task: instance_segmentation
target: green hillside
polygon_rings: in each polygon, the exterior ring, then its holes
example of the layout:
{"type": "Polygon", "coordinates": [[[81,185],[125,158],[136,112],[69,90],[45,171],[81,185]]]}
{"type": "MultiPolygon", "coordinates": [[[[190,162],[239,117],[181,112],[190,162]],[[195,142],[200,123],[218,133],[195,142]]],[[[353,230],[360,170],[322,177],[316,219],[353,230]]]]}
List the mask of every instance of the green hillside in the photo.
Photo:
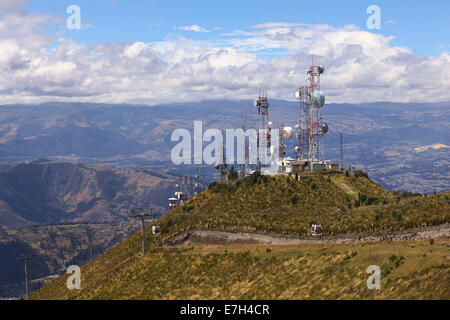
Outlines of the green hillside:
{"type": "Polygon", "coordinates": [[[182,206],[165,215],[160,221],[164,234],[169,234],[173,231],[196,227],[210,229],[253,231],[302,236],[308,235],[311,223],[316,221],[320,210],[320,220],[324,228],[324,235],[333,235],[345,233],[362,232],[380,233],[418,227],[443,224],[450,221],[450,193],[434,195],[409,197],[400,196],[388,191],[364,176],[330,173],[329,175],[317,174],[302,177],[298,182],[293,177],[283,176],[271,177],[254,175],[243,180],[228,184],[212,184],[209,190],[193,198],[182,206]]]}
{"type": "Polygon", "coordinates": [[[333,298],[353,299],[358,298],[421,299],[449,298],[449,253],[448,239],[348,244],[309,244],[293,246],[241,245],[203,245],[172,247],[165,246],[166,240],[187,229],[204,229],[284,234],[307,239],[310,225],[317,217],[317,210],[321,211],[321,222],[324,228],[324,236],[348,233],[382,234],[386,232],[424,226],[441,225],[450,221],[450,194],[420,196],[400,195],[386,191],[363,175],[348,175],[332,172],[331,175],[317,174],[301,177],[298,182],[292,177],[263,177],[256,174],[243,180],[227,184],[212,184],[210,189],[154,222],[161,226],[161,235],[151,235],[151,225],[147,229],[147,241],[151,251],[144,258],[140,254],[140,234],[136,234],[115,247],[103,256],[82,268],[82,291],[69,291],[65,285],[65,276],[33,294],[33,299],[309,299],[333,298]],[[382,291],[369,291],[365,285],[367,267],[374,263],[382,268],[382,291]]]}

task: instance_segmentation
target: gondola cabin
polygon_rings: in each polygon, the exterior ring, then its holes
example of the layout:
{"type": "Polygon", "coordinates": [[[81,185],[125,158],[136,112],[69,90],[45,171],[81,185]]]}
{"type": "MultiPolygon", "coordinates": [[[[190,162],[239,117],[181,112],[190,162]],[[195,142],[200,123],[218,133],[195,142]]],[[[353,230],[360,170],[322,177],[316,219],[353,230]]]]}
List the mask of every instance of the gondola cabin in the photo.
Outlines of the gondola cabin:
{"type": "Polygon", "coordinates": [[[153,226],[152,229],[152,233],[153,235],[157,235],[161,233],[161,229],[160,226],[156,225],[158,226],[153,226]]]}
{"type": "Polygon", "coordinates": [[[322,234],[322,226],[319,224],[312,224],[311,229],[311,236],[321,236],[322,234]]]}
{"type": "Polygon", "coordinates": [[[169,201],[169,206],[170,210],[171,210],[175,209],[178,205],[178,199],[176,198],[170,198],[168,199],[169,201]]]}

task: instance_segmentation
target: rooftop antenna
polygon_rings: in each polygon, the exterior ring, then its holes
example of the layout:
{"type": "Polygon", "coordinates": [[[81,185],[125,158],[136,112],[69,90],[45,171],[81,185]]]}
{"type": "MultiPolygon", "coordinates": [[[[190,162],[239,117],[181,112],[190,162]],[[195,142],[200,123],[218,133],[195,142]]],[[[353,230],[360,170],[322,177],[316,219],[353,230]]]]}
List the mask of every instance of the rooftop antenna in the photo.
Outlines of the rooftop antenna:
{"type": "Polygon", "coordinates": [[[29,292],[28,275],[28,262],[32,260],[32,256],[25,256],[21,255],[23,256],[19,258],[17,258],[17,261],[22,261],[24,262],[25,272],[25,283],[26,295],[25,297],[28,301],[29,292]]]}
{"type": "Polygon", "coordinates": [[[151,208],[151,212],[149,213],[145,213],[145,210],[142,208],[132,208],[130,212],[130,217],[133,218],[138,218],[141,220],[142,226],[141,224],[142,232],[142,255],[145,256],[146,252],[146,245],[145,238],[146,240],[145,231],[145,219],[149,217],[151,217],[153,222],[154,217],[155,219],[156,214],[153,214],[153,208],[151,208]]]}

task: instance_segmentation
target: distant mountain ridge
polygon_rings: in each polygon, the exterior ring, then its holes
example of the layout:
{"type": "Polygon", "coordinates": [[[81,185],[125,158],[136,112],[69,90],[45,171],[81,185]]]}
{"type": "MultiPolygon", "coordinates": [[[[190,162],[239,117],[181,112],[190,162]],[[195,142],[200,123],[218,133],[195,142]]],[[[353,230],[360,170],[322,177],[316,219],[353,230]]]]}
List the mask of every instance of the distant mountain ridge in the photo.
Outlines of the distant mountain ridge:
{"type": "MultiPolygon", "coordinates": [[[[146,166],[161,171],[185,174],[186,170],[173,165],[170,160],[171,149],[175,144],[170,140],[173,129],[184,128],[193,131],[193,120],[202,120],[204,128],[215,127],[241,128],[244,116],[251,120],[252,101],[219,100],[215,101],[191,102],[153,106],[135,105],[119,105],[76,103],[49,103],[38,105],[16,105],[0,106],[0,162],[11,163],[30,161],[41,158],[47,158],[61,162],[94,163],[118,167],[146,166]]],[[[344,132],[344,155],[346,166],[353,165],[368,171],[370,176],[385,187],[394,190],[431,193],[450,190],[450,148],[430,149],[420,153],[415,152],[416,148],[437,144],[450,145],[450,102],[429,104],[376,103],[366,104],[326,104],[321,111],[330,130],[325,139],[325,158],[340,162],[339,133],[344,132]]],[[[299,102],[272,100],[269,96],[270,107],[269,111],[270,117],[276,124],[294,125],[299,113],[299,102]]],[[[293,140],[288,145],[288,156],[293,156],[293,140]]],[[[208,176],[212,175],[215,170],[209,169],[208,176]]]]}
{"type": "Polygon", "coordinates": [[[35,162],[0,166],[0,225],[13,228],[26,225],[65,222],[107,221],[120,220],[126,217],[132,206],[153,207],[162,213],[166,210],[167,197],[172,194],[176,179],[172,175],[157,173],[152,170],[135,168],[123,170],[94,165],[63,163],[47,160],[40,160],[35,162]]]}
{"type": "MultiPolygon", "coordinates": [[[[164,213],[167,209],[167,198],[173,194],[176,180],[172,175],[142,168],[119,169],[96,165],[66,163],[42,159],[26,163],[0,165],[0,296],[13,296],[18,297],[24,294],[23,290],[24,286],[20,284],[23,278],[23,268],[15,259],[22,254],[33,255],[30,276],[33,280],[53,275],[71,264],[85,264],[89,258],[89,243],[86,231],[88,226],[94,230],[92,254],[99,255],[123,238],[135,232],[136,221],[127,221],[129,210],[134,207],[153,207],[157,213],[164,213]]],[[[36,281],[31,284],[32,291],[39,288],[45,281],[36,281]]]]}

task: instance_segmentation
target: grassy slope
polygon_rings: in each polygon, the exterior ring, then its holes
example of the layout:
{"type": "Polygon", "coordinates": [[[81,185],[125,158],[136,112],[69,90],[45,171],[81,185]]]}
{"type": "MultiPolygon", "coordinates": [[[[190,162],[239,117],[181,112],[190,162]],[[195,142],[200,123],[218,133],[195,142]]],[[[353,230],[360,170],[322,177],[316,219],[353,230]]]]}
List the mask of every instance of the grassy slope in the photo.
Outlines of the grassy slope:
{"type": "Polygon", "coordinates": [[[348,232],[371,232],[378,233],[426,225],[436,225],[450,221],[449,194],[444,194],[398,199],[396,195],[383,189],[377,184],[363,177],[335,175],[329,178],[318,174],[297,182],[284,177],[274,177],[252,181],[246,180],[239,186],[217,186],[195,197],[183,206],[167,214],[157,222],[163,228],[160,236],[150,236],[151,225],[148,229],[148,240],[151,251],[144,259],[140,255],[140,234],[135,235],[112,249],[108,253],[82,269],[83,288],[79,293],[66,290],[64,276],[32,295],[37,299],[137,299],[260,298],[298,299],[303,298],[449,298],[447,289],[450,284],[448,276],[449,260],[441,257],[449,253],[449,249],[437,242],[432,246],[425,241],[415,248],[409,248],[410,242],[346,245],[309,245],[286,248],[273,246],[271,253],[264,251],[268,247],[248,246],[231,246],[211,248],[195,247],[192,251],[185,248],[168,249],[162,246],[165,239],[183,230],[195,227],[231,230],[255,231],[306,235],[318,209],[322,212],[321,221],[327,235],[348,232]],[[383,275],[383,290],[377,293],[366,289],[366,268],[373,263],[381,266],[383,275]],[[358,192],[378,199],[378,204],[349,209],[358,197],[358,192]],[[290,201],[296,194],[298,201],[290,201]]]}
{"type": "Polygon", "coordinates": [[[269,177],[266,182],[262,181],[252,184],[249,178],[238,186],[234,185],[220,185],[195,197],[182,206],[165,215],[160,221],[164,234],[169,234],[176,230],[182,230],[194,227],[290,234],[303,236],[308,235],[311,223],[317,220],[317,211],[321,211],[321,222],[324,228],[324,235],[360,232],[380,233],[430,225],[438,225],[450,221],[450,207],[447,202],[450,197],[450,193],[427,196],[420,196],[400,199],[394,194],[384,189],[376,183],[364,177],[347,176],[338,174],[329,177],[318,174],[300,181],[285,177],[269,177]],[[378,204],[365,205],[355,208],[355,202],[358,198],[358,193],[378,199],[378,204]]]}
{"type": "Polygon", "coordinates": [[[250,245],[216,246],[172,249],[158,248],[144,258],[137,253],[139,239],[135,236],[132,241],[113,249],[102,258],[86,266],[82,271],[82,291],[71,291],[65,288],[66,275],[32,295],[34,299],[234,299],[430,299],[450,299],[448,288],[450,284],[449,268],[450,260],[442,257],[449,254],[449,248],[440,244],[441,240],[432,245],[425,241],[416,242],[417,248],[410,248],[410,242],[397,242],[351,245],[313,245],[289,247],[274,247],[250,245]],[[380,265],[382,274],[381,290],[368,290],[366,284],[367,277],[366,270],[369,265],[380,265]]]}
{"type": "Polygon", "coordinates": [[[212,213],[237,213],[284,212],[305,212],[319,208],[323,210],[353,204],[357,196],[358,191],[377,197],[381,200],[392,200],[395,196],[377,184],[363,177],[359,178],[352,176],[348,178],[342,175],[325,176],[317,174],[298,181],[293,178],[280,176],[274,177],[263,177],[254,179],[248,178],[243,182],[238,184],[234,183],[226,187],[221,185],[215,187],[216,192],[207,192],[192,200],[196,207],[193,212],[212,213]]]}

